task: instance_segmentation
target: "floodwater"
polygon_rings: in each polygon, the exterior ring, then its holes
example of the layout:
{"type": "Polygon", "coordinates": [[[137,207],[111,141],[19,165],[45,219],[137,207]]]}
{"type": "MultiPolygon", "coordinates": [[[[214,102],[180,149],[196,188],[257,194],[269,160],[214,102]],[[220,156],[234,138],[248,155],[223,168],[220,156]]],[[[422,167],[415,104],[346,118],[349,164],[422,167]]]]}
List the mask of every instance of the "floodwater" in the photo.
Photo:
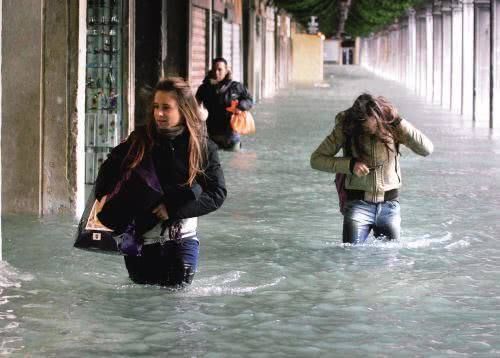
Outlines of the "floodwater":
{"type": "Polygon", "coordinates": [[[69,217],[40,219],[23,216],[3,216],[4,262],[0,264],[0,354],[40,357],[130,356],[159,357],[317,357],[500,356],[500,161],[500,135],[485,128],[474,128],[469,120],[464,120],[418,98],[396,83],[379,79],[357,67],[329,67],[322,86],[290,87],[254,109],[258,133],[244,141],[241,153],[221,153],[229,194],[222,209],[200,220],[201,252],[199,270],[191,287],[182,291],[133,284],[128,278],[121,257],[95,254],[71,248],[76,221],[69,217]],[[310,154],[331,129],[335,112],[347,108],[362,90],[385,95],[398,105],[402,114],[434,140],[435,152],[425,159],[403,149],[402,234],[400,242],[345,246],[341,244],[341,223],[332,175],[311,170],[308,163],[310,154]]]}

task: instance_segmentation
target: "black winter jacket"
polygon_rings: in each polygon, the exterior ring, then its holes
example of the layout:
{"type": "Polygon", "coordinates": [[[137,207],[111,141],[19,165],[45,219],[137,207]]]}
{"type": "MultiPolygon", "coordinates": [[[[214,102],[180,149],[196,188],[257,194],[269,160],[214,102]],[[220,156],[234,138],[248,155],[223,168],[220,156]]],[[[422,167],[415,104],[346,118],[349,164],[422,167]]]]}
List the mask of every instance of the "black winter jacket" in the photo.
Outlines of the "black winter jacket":
{"type": "Polygon", "coordinates": [[[243,84],[239,82],[226,79],[218,83],[214,83],[214,80],[206,77],[201,85],[198,89],[196,95],[198,102],[203,104],[208,111],[207,126],[209,135],[223,135],[229,137],[233,133],[230,124],[231,113],[225,110],[231,106],[231,100],[239,100],[238,108],[244,111],[249,110],[253,104],[253,100],[250,94],[243,84]]]}
{"type": "MultiPolygon", "coordinates": [[[[188,153],[189,133],[186,131],[173,139],[158,136],[150,154],[152,161],[163,192],[163,196],[160,201],[149,206],[157,206],[161,201],[165,204],[170,220],[175,220],[205,215],[219,208],[224,201],[227,194],[224,177],[218,156],[216,144],[209,140],[207,145],[208,159],[204,167],[204,174],[199,175],[191,187],[186,185],[189,173],[188,164],[188,153]]],[[[122,165],[131,145],[130,136],[129,139],[113,149],[106,160],[100,168],[95,187],[96,198],[100,199],[105,195],[111,193],[124,174],[122,165]]],[[[154,207],[149,207],[143,218],[138,221],[147,223],[145,228],[138,228],[138,232],[148,230],[152,224],[150,211],[154,207]]],[[[138,128],[135,132],[142,130],[142,128],[138,128]]],[[[134,131],[131,136],[135,135],[134,131]]]]}

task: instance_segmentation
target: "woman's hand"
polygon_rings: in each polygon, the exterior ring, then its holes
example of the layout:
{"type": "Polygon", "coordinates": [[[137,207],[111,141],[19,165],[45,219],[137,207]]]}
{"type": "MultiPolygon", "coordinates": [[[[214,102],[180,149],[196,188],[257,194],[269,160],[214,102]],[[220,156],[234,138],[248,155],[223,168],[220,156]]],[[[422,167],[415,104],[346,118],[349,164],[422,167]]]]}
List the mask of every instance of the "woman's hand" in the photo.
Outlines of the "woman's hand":
{"type": "Polygon", "coordinates": [[[353,168],[353,172],[356,176],[361,177],[366,175],[369,174],[370,170],[370,169],[365,163],[357,161],[354,166],[353,168]]]}
{"type": "Polygon", "coordinates": [[[168,219],[169,218],[167,210],[165,205],[163,203],[159,205],[154,209],[153,209],[152,213],[158,217],[159,219],[164,221],[168,219]]]}

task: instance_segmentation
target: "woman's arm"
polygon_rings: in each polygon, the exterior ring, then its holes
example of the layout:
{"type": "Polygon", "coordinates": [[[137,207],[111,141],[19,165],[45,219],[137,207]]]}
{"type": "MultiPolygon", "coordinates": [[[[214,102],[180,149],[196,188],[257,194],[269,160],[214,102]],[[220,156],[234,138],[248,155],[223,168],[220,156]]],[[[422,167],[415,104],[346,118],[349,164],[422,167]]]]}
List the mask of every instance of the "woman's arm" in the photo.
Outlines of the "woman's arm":
{"type": "Polygon", "coordinates": [[[310,164],[313,169],[328,172],[334,172],[350,174],[351,172],[351,157],[337,157],[335,156],[341,149],[345,142],[345,137],[342,130],[341,125],[339,122],[339,115],[337,115],[335,127],[330,135],[329,134],[312,154],[310,160],[310,164]]]}
{"type": "Polygon", "coordinates": [[[199,175],[198,184],[194,184],[192,199],[185,202],[174,212],[168,212],[170,219],[179,219],[202,216],[216,210],[222,206],[227,194],[223,172],[219,159],[216,146],[210,139],[208,142],[208,164],[203,175],[199,175]]]}
{"type": "Polygon", "coordinates": [[[408,147],[414,152],[419,155],[424,156],[430,155],[434,150],[433,144],[427,136],[426,136],[405,119],[402,119],[398,127],[401,132],[401,143],[408,147]]]}
{"type": "Polygon", "coordinates": [[[125,157],[128,152],[130,145],[128,141],[126,141],[113,148],[106,159],[101,166],[95,183],[95,194],[97,199],[100,200],[104,195],[108,194],[113,190],[120,179],[122,174],[122,164],[125,157]]]}

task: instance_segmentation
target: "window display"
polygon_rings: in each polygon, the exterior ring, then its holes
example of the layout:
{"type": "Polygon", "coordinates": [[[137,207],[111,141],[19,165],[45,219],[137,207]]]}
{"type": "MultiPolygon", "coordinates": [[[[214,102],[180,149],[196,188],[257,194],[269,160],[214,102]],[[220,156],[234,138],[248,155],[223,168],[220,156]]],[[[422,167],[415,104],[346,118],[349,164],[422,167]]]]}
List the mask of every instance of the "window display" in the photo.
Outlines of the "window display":
{"type": "Polygon", "coordinates": [[[106,158],[109,151],[119,143],[121,139],[123,122],[122,95],[122,30],[122,0],[88,0],[87,11],[87,43],[86,98],[85,148],[86,162],[85,180],[86,184],[94,183],[99,167],[106,158]]]}

